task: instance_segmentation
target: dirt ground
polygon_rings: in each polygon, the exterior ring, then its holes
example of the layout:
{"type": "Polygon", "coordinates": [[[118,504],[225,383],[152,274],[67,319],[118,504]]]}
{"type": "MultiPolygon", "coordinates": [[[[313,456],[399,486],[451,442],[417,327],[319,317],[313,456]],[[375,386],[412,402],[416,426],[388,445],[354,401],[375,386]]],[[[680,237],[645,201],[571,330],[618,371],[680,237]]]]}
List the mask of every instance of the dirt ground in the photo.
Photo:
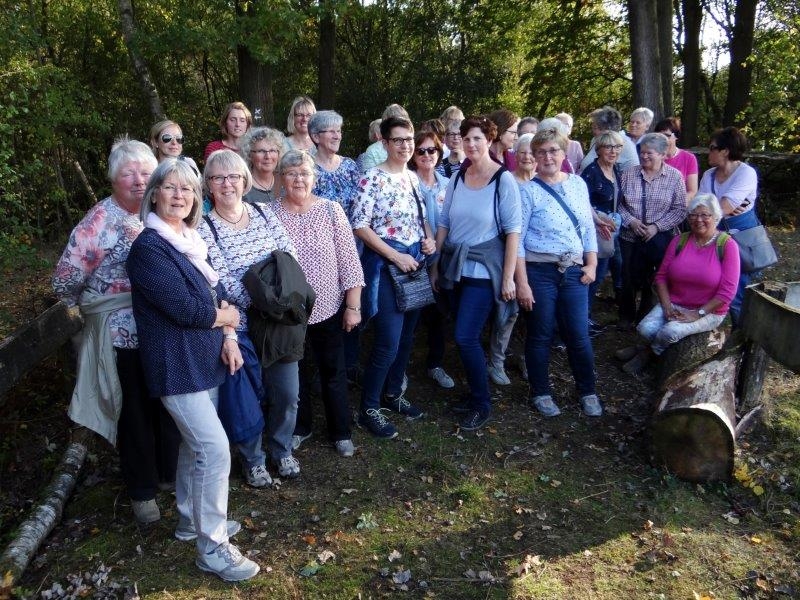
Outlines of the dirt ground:
{"type": "MultiPolygon", "coordinates": [[[[602,420],[586,420],[576,405],[565,354],[555,351],[550,371],[563,416],[547,422],[527,408],[527,386],[517,371],[518,345],[507,363],[512,386],[494,389],[495,418],[477,435],[459,433],[446,405],[466,389],[455,348],[449,343],[445,366],[458,382],[455,391],[441,391],[425,375],[419,349],[409,370],[409,397],[428,412],[421,423],[399,422],[400,439],[382,444],[355,430],[356,457],[340,460],[325,441],[322,418],[316,420],[314,436],[296,455],[303,466],[302,477],[263,492],[243,486],[234,469],[229,512],[246,525],[238,541],[263,568],[256,581],[231,588],[194,570],[190,549],[170,538],[175,516],[168,493],[159,498],[165,517],[155,526],[144,530],[133,525],[113,451],[99,442],[93,449],[65,518],[49,538],[14,594],[21,597],[69,597],[71,585],[77,597],[120,597],[135,586],[142,598],[363,598],[409,593],[415,597],[460,598],[617,598],[621,596],[664,598],[800,598],[798,568],[800,496],[795,465],[800,436],[788,447],[776,443],[774,427],[764,424],[740,443],[736,480],[729,486],[691,486],[647,464],[647,427],[653,396],[650,378],[624,375],[612,352],[635,338],[612,328],[595,340],[598,389],[607,407],[602,420]]],[[[68,441],[70,425],[64,413],[73,380],[67,356],[51,358],[6,397],[0,422],[0,537],[4,546],[35,500],[68,441]]],[[[0,293],[0,313],[6,333],[47,306],[45,263],[39,271],[5,273],[15,292],[0,293]]],[[[784,260],[766,278],[783,281],[800,281],[800,235],[793,231],[771,232],[784,260]]],[[[775,366],[766,385],[768,396],[800,398],[799,378],[775,366]]],[[[612,325],[616,318],[612,301],[599,301],[599,321],[612,325]]],[[[800,400],[796,413],[778,414],[788,424],[800,418],[800,400]]]]}

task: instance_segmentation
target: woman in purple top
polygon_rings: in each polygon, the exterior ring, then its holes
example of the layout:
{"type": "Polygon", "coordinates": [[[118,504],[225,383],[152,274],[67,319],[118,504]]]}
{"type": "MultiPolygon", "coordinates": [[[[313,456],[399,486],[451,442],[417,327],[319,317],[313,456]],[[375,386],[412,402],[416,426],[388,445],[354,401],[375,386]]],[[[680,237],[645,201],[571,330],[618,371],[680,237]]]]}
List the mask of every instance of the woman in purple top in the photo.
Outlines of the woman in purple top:
{"type": "Polygon", "coordinates": [[[739,277],[739,255],[737,243],[727,234],[718,231],[716,227],[722,217],[720,206],[714,194],[698,194],[690,204],[688,220],[691,231],[675,238],[670,242],[654,281],[659,301],[638,325],[637,331],[650,345],[637,352],[638,348],[628,348],[618,351],[617,357],[621,359],[630,358],[623,368],[626,372],[637,374],[655,356],[659,355],[670,345],[689,335],[714,329],[722,323],[734,297],[739,277]]]}

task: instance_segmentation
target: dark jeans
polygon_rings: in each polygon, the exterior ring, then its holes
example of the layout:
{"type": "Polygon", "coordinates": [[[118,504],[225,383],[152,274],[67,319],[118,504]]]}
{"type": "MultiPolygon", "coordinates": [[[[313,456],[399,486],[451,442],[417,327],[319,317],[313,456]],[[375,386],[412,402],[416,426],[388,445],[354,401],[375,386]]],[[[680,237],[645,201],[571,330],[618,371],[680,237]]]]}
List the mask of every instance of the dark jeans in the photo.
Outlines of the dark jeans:
{"type": "Polygon", "coordinates": [[[146,386],[139,351],[135,349],[115,349],[118,374],[122,390],[123,398],[118,424],[117,446],[119,451],[122,476],[131,499],[138,501],[154,499],[160,482],[174,482],[181,435],[172,418],[158,398],[150,398],[146,386]]]}
{"type": "MultiPolygon", "coordinates": [[[[340,311],[328,319],[308,326],[306,335],[307,351],[311,351],[318,370],[321,384],[321,395],[326,417],[329,439],[334,442],[351,438],[350,417],[348,402],[348,389],[345,365],[344,340],[344,332],[342,328],[342,313],[340,311]]],[[[313,421],[313,405],[309,393],[309,382],[310,360],[305,358],[299,364],[300,374],[300,397],[294,434],[306,436],[311,433],[313,421]]]]}
{"type": "Polygon", "coordinates": [[[445,316],[436,303],[425,307],[421,311],[421,319],[424,323],[427,330],[427,342],[428,350],[426,360],[426,369],[430,370],[442,366],[445,350],[445,316]]]}
{"type": "Polygon", "coordinates": [[[597,290],[602,283],[609,271],[610,266],[616,255],[616,252],[615,255],[611,257],[597,259],[596,276],[595,281],[588,286],[589,300],[589,314],[591,315],[596,296],[597,290]]]}
{"type": "Polygon", "coordinates": [[[560,335],[566,345],[569,364],[580,396],[595,394],[594,356],[588,329],[588,297],[587,286],[579,282],[583,274],[579,266],[574,266],[561,273],[555,264],[527,262],[526,268],[535,301],[531,311],[524,311],[527,327],[526,348],[526,362],[532,396],[551,395],[549,376],[549,360],[553,323],[557,322],[560,335]]]}
{"type": "Polygon", "coordinates": [[[412,349],[414,332],[421,310],[416,310],[403,313],[398,310],[394,290],[385,266],[381,266],[378,290],[378,312],[372,319],[374,339],[372,351],[364,369],[361,407],[361,411],[380,408],[381,395],[384,391],[388,394],[398,396],[401,392],[402,381],[412,349]]]}
{"type": "Polygon", "coordinates": [[[639,321],[653,308],[654,300],[652,289],[652,280],[663,258],[666,247],[672,237],[670,233],[660,232],[647,243],[620,240],[623,266],[622,270],[623,284],[620,300],[619,311],[619,319],[635,322],[639,321]],[[637,309],[636,298],[638,292],[641,296],[637,309]]]}
{"type": "Polygon", "coordinates": [[[494,293],[491,280],[462,277],[455,291],[456,311],[454,339],[459,351],[470,389],[470,399],[473,409],[483,412],[491,410],[486,357],[481,344],[481,333],[489,316],[493,313],[494,304],[494,293]]]}

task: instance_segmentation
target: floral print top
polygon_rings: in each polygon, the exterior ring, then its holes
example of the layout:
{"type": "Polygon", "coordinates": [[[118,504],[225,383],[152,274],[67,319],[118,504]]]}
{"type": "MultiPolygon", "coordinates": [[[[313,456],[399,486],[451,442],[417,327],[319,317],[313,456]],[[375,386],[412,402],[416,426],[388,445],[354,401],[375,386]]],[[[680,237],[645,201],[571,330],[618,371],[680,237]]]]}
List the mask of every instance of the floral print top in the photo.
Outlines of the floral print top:
{"type": "MultiPolygon", "coordinates": [[[[132,244],[144,227],[138,215],[130,213],[121,207],[111,196],[94,205],[73,230],[52,277],[52,284],[55,294],[70,307],[81,304],[84,293],[89,292],[100,295],[109,295],[132,291],[126,267],[126,261],[132,244]]],[[[109,316],[112,343],[115,348],[138,349],[138,340],[132,307],[114,310],[109,316]]]]}
{"type": "Polygon", "coordinates": [[[415,189],[421,205],[423,218],[425,218],[425,208],[419,189],[419,182],[416,174],[407,170],[397,174],[389,173],[380,168],[376,167],[367,171],[359,182],[359,194],[353,205],[351,218],[353,229],[369,227],[381,238],[399,242],[407,246],[419,242],[426,234],[420,221],[417,202],[415,198],[415,189]]]}
{"type": "Polygon", "coordinates": [[[237,230],[211,212],[202,219],[198,228],[198,232],[208,246],[208,260],[218,274],[228,296],[228,302],[240,308],[240,325],[236,331],[247,331],[247,319],[246,310],[252,301],[241,279],[250,266],[263,260],[276,250],[285,251],[297,259],[295,247],[282,224],[265,204],[255,204],[243,203],[249,215],[249,225],[244,229],[237,230]],[[216,237],[205,218],[210,219],[216,232],[216,237]],[[263,217],[256,207],[262,210],[263,217]]]}
{"type": "Polygon", "coordinates": [[[355,161],[346,157],[342,157],[339,167],[333,171],[328,171],[317,164],[315,168],[316,180],[312,193],[320,197],[337,202],[343,207],[346,216],[350,217],[352,204],[358,193],[359,182],[361,174],[355,161]]]}

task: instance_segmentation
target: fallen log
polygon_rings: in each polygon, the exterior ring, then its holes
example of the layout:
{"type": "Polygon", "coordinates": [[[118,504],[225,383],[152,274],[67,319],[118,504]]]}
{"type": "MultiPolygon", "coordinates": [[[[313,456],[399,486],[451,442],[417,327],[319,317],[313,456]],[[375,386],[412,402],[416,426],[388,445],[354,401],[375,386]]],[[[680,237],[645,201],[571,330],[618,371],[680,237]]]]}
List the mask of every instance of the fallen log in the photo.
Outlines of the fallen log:
{"type": "Polygon", "coordinates": [[[698,333],[688,336],[669,346],[658,359],[655,371],[656,388],[662,392],[675,387],[675,383],[687,374],[700,366],[720,351],[725,344],[727,336],[724,330],[716,329],[711,331],[698,333]]]}
{"type": "Polygon", "coordinates": [[[665,392],[657,407],[651,423],[651,457],[654,464],[662,466],[682,479],[694,482],[717,481],[729,481],[733,473],[736,417],[735,408],[735,374],[740,358],[738,351],[721,353],[719,358],[706,362],[692,372],[672,381],[671,389],[665,392]]]}
{"type": "Polygon", "coordinates": [[[94,435],[89,429],[79,428],[73,432],[72,440],[66,450],[58,467],[39,504],[34,508],[30,517],[21,524],[15,538],[7,547],[0,558],[0,573],[4,583],[11,587],[21,576],[42,543],[62,517],[65,504],[73,491],[87,454],[87,449],[94,435]]]}

